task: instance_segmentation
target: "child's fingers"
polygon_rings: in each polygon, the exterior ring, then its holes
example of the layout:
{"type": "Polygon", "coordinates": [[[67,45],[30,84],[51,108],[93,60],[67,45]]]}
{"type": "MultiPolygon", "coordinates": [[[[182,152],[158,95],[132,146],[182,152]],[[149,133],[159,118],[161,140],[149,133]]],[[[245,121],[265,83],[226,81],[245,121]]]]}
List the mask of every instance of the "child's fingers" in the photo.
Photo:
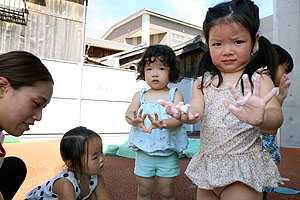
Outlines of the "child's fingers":
{"type": "Polygon", "coordinates": [[[226,100],[224,100],[223,103],[226,107],[227,108],[235,115],[237,115],[237,114],[239,110],[239,109],[228,101],[226,100]]]}
{"type": "MultiPolygon", "coordinates": [[[[141,128],[142,128],[145,133],[149,133],[149,131],[145,126],[144,124],[141,128]]],[[[151,132],[150,131],[150,133],[151,133],[151,132]]]]}
{"type": "Polygon", "coordinates": [[[154,119],[153,118],[149,113],[148,117],[151,123],[152,123],[154,119]]]}
{"type": "Polygon", "coordinates": [[[241,95],[240,94],[232,85],[233,84],[228,83],[230,84],[227,84],[227,87],[233,96],[235,100],[239,99],[241,95]]]}
{"type": "Polygon", "coordinates": [[[283,75],[280,80],[280,83],[284,83],[285,81],[289,80],[289,76],[287,74],[283,74],[283,75]]]}
{"type": "Polygon", "coordinates": [[[163,106],[164,107],[166,107],[167,103],[165,100],[161,99],[160,99],[156,101],[158,102],[157,103],[163,106]]]}
{"type": "Polygon", "coordinates": [[[147,131],[150,135],[152,133],[152,129],[153,129],[151,125],[147,131]]]}
{"type": "Polygon", "coordinates": [[[261,81],[261,76],[257,74],[256,76],[255,74],[254,80],[254,84],[253,95],[259,97],[260,97],[260,93],[261,81]]]}
{"type": "Polygon", "coordinates": [[[204,89],[205,88],[209,86],[211,84],[212,80],[209,80],[203,84],[204,89]]]}
{"type": "Polygon", "coordinates": [[[191,112],[188,112],[188,120],[192,121],[197,119],[199,117],[199,113],[192,114],[191,112]]]}
{"type": "Polygon", "coordinates": [[[158,114],[155,112],[154,111],[155,120],[158,120],[158,114]]]}
{"type": "Polygon", "coordinates": [[[252,93],[249,91],[246,95],[239,100],[236,101],[237,104],[242,106],[246,104],[251,96],[252,96],[252,93]]]}
{"type": "Polygon", "coordinates": [[[243,74],[242,79],[243,79],[244,87],[244,94],[246,94],[250,92],[251,90],[251,85],[247,74],[243,74]]]}
{"type": "Polygon", "coordinates": [[[274,97],[277,92],[278,89],[277,88],[273,88],[263,99],[266,104],[274,97]]]}
{"type": "Polygon", "coordinates": [[[201,76],[196,79],[196,83],[194,84],[197,84],[197,88],[200,89],[201,89],[202,76],[201,76]]]}
{"type": "Polygon", "coordinates": [[[143,108],[141,108],[139,112],[138,118],[139,117],[141,117],[142,116],[143,108]]]}
{"type": "Polygon", "coordinates": [[[137,117],[137,113],[135,109],[133,109],[133,118],[135,119],[137,117]]]}
{"type": "Polygon", "coordinates": [[[287,74],[285,74],[281,77],[280,81],[280,85],[279,88],[280,86],[291,85],[290,79],[287,74]]]}
{"type": "Polygon", "coordinates": [[[152,116],[146,113],[142,116],[142,118],[143,122],[148,115],[148,119],[149,118],[152,116]]]}
{"type": "Polygon", "coordinates": [[[181,118],[180,119],[184,121],[187,121],[188,119],[188,115],[189,117],[188,113],[181,112],[181,118]]]}

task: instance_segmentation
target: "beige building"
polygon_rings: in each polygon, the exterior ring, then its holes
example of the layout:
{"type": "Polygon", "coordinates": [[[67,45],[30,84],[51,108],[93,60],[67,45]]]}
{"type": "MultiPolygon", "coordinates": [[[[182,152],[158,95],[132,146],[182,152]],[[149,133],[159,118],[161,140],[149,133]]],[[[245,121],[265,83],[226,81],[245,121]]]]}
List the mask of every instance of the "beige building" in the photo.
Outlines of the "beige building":
{"type": "Polygon", "coordinates": [[[114,25],[102,36],[102,39],[107,40],[133,45],[146,44],[144,45],[162,44],[170,46],[174,46],[191,39],[198,35],[202,35],[202,28],[198,26],[182,21],[148,9],[143,9],[137,12],[114,25]]]}

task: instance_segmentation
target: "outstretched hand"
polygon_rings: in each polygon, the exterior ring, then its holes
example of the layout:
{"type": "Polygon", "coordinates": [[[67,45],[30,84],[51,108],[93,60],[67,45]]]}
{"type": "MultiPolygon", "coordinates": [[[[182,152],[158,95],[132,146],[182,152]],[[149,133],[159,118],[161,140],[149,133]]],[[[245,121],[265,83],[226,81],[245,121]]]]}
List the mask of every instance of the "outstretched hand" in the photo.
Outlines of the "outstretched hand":
{"type": "Polygon", "coordinates": [[[162,129],[166,127],[166,124],[162,122],[164,121],[162,119],[160,120],[158,119],[158,115],[155,111],[154,113],[154,117],[156,118],[153,118],[149,113],[148,115],[149,121],[150,119],[151,124],[148,130],[148,133],[151,134],[152,130],[157,128],[161,130],[162,129]]]}
{"type": "Polygon", "coordinates": [[[166,111],[167,114],[180,121],[184,123],[190,123],[195,121],[199,116],[199,113],[193,114],[189,111],[190,107],[190,105],[188,104],[184,105],[183,102],[181,102],[177,105],[171,102],[159,101],[158,102],[159,104],[165,107],[166,111]]]}
{"type": "Polygon", "coordinates": [[[223,104],[237,117],[241,120],[250,124],[254,126],[259,126],[262,124],[265,110],[267,104],[272,98],[276,93],[278,89],[274,88],[263,98],[260,97],[260,92],[261,76],[256,74],[254,82],[253,95],[251,89],[251,85],[249,80],[248,75],[244,74],[242,78],[244,82],[244,92],[245,96],[241,95],[231,84],[228,87],[231,93],[236,101],[236,105],[235,105],[228,101],[223,101],[223,104]]]}
{"type": "Polygon", "coordinates": [[[134,108],[133,113],[133,117],[130,117],[130,116],[126,114],[125,117],[129,121],[131,125],[136,126],[143,129],[144,132],[148,132],[148,130],[145,125],[144,122],[145,118],[149,115],[147,113],[143,115],[142,116],[143,108],[141,108],[138,114],[138,116],[136,111],[134,108]]]}
{"type": "Polygon", "coordinates": [[[291,83],[290,79],[287,74],[283,74],[283,75],[280,80],[279,91],[279,93],[277,97],[283,100],[287,97],[288,93],[288,90],[291,85],[291,83]]]}

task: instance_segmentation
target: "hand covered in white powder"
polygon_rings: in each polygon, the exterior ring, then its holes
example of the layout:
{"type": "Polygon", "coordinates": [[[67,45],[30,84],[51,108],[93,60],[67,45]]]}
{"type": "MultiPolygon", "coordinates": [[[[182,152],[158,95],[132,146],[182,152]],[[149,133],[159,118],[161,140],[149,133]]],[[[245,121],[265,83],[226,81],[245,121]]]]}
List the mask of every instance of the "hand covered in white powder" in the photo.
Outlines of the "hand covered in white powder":
{"type": "Polygon", "coordinates": [[[223,104],[237,117],[241,120],[250,124],[254,126],[259,126],[262,124],[265,110],[267,104],[272,98],[276,93],[277,89],[273,88],[265,97],[261,98],[260,95],[260,88],[261,76],[256,74],[254,82],[253,95],[251,92],[251,85],[248,77],[245,73],[242,77],[242,78],[244,82],[244,92],[245,96],[243,96],[230,84],[228,88],[236,101],[236,105],[235,105],[228,101],[224,101],[223,104]]]}
{"type": "Polygon", "coordinates": [[[194,115],[189,111],[190,105],[188,104],[184,105],[183,102],[181,102],[178,104],[177,105],[171,102],[159,101],[158,103],[166,108],[166,113],[176,119],[184,123],[189,123],[195,120],[199,115],[198,113],[194,114],[194,115]]]}
{"type": "Polygon", "coordinates": [[[144,122],[145,118],[149,115],[147,113],[143,115],[142,116],[143,108],[141,108],[138,114],[138,116],[136,110],[133,110],[133,115],[131,118],[130,116],[126,114],[125,117],[129,121],[131,125],[136,126],[143,129],[144,132],[148,132],[148,130],[145,126],[144,122]]]}

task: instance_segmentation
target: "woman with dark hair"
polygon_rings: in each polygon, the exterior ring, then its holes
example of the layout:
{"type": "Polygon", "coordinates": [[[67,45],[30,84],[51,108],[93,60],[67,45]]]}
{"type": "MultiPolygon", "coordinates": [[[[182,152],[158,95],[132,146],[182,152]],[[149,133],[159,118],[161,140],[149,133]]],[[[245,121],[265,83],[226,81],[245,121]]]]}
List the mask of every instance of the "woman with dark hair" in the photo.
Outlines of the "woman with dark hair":
{"type": "Polygon", "coordinates": [[[30,130],[30,126],[34,125],[35,121],[40,121],[42,118],[42,111],[50,101],[53,91],[53,86],[54,82],[50,73],[41,60],[32,54],[24,51],[13,51],[0,55],[0,200],[3,199],[8,200],[12,199],[25,179],[27,170],[25,164],[20,158],[14,157],[5,157],[6,153],[2,145],[4,140],[4,133],[1,131],[5,131],[9,134],[17,137],[22,135],[26,131],[30,130]]]}

